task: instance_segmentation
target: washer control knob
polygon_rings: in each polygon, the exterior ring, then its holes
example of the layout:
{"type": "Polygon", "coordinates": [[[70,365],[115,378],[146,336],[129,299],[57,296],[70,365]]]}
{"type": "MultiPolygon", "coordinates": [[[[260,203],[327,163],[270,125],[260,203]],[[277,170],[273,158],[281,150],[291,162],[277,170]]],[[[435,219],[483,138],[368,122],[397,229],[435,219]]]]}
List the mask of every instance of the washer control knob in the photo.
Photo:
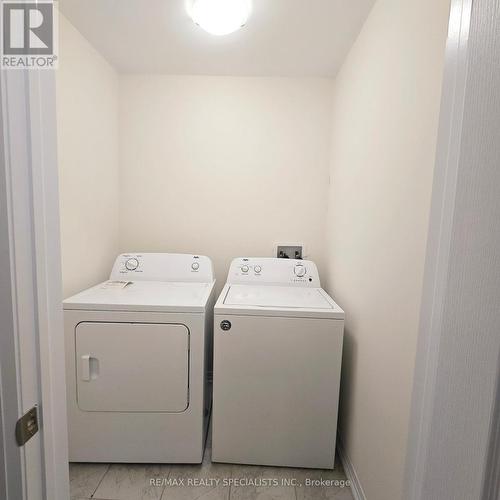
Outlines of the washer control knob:
{"type": "Polygon", "coordinates": [[[244,273],[248,273],[249,270],[249,266],[248,265],[245,265],[241,266],[241,271],[244,273]]]}
{"type": "Polygon", "coordinates": [[[199,269],[199,263],[197,262],[193,262],[191,266],[192,270],[196,271],[197,270],[199,269]]]}
{"type": "Polygon", "coordinates": [[[260,274],[262,270],[261,266],[257,265],[255,266],[254,267],[254,271],[256,274],[260,274]]]}
{"type": "Polygon", "coordinates": [[[306,268],[301,264],[299,264],[295,266],[294,270],[294,274],[298,277],[303,277],[306,273],[306,268]]]}
{"type": "Polygon", "coordinates": [[[126,260],[125,265],[126,269],[130,271],[133,271],[137,269],[139,265],[139,262],[137,258],[130,258],[126,260]]]}

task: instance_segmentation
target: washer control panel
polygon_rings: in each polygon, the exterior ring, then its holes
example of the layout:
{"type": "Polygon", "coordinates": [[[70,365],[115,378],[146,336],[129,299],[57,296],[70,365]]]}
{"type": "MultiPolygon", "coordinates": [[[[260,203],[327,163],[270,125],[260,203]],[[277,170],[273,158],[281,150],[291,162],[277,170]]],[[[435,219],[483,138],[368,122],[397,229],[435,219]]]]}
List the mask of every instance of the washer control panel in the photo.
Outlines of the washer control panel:
{"type": "Polygon", "coordinates": [[[177,282],[211,282],[215,280],[212,262],[207,256],[184,254],[150,253],[128,253],[119,255],[115,261],[109,280],[152,281],[177,282]]]}
{"type": "Polygon", "coordinates": [[[290,259],[272,258],[256,258],[245,257],[232,260],[228,276],[227,282],[231,284],[263,284],[320,287],[320,283],[318,271],[316,265],[311,261],[290,259]]]}

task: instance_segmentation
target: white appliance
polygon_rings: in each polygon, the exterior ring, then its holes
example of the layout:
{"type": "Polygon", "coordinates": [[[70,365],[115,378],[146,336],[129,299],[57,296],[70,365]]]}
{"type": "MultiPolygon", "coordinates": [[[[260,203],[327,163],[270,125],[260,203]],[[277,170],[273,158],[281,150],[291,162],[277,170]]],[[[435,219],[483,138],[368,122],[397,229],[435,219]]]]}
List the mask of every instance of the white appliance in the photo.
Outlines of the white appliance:
{"type": "Polygon", "coordinates": [[[202,460],[211,400],[211,389],[207,381],[207,372],[211,370],[213,309],[215,284],[211,260],[203,256],[176,254],[144,254],[121,254],[116,260],[109,280],[64,301],[69,439],[69,461],[97,462],[200,463],[202,460]]]}
{"type": "Polygon", "coordinates": [[[216,303],[214,313],[214,381],[212,437],[212,461],[221,462],[330,469],[334,467],[337,418],[344,321],[344,313],[321,287],[316,265],[312,261],[266,258],[239,258],[232,262],[226,284],[216,303]]]}

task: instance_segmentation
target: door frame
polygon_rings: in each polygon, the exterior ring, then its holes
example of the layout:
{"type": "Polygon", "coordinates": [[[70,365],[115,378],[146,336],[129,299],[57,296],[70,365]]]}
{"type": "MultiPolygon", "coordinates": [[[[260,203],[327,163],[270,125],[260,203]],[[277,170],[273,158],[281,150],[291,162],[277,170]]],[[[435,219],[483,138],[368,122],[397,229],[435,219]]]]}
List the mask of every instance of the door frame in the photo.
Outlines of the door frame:
{"type": "MultiPolygon", "coordinates": [[[[0,314],[2,320],[2,334],[0,338],[0,446],[2,452],[0,456],[0,498],[23,498],[23,484],[24,476],[22,450],[18,447],[14,439],[12,430],[19,415],[19,393],[16,365],[17,356],[15,330],[13,311],[13,294],[11,264],[11,251],[9,231],[9,222],[6,216],[8,204],[7,196],[6,161],[6,140],[4,140],[4,126],[2,118],[0,122],[0,159],[1,163],[0,178],[0,314]]],[[[4,117],[4,106],[3,99],[0,99],[0,116],[4,117]]]]}
{"type": "Polygon", "coordinates": [[[1,340],[9,346],[0,359],[2,372],[10,374],[10,378],[2,377],[0,382],[4,406],[2,410],[2,428],[4,455],[10,498],[68,500],[69,491],[64,344],[62,313],[62,303],[56,125],[55,73],[49,70],[5,70],[0,72],[2,101],[2,129],[4,142],[0,188],[4,188],[0,200],[5,209],[0,213],[1,247],[2,255],[1,271],[7,285],[2,291],[10,300],[2,304],[2,313],[13,321],[1,340]],[[15,421],[34,404],[38,406],[40,432],[22,447],[17,447],[14,440],[15,421]],[[7,366],[4,361],[7,356],[12,365],[7,366]],[[15,415],[7,414],[7,410],[15,411],[15,415]]]}

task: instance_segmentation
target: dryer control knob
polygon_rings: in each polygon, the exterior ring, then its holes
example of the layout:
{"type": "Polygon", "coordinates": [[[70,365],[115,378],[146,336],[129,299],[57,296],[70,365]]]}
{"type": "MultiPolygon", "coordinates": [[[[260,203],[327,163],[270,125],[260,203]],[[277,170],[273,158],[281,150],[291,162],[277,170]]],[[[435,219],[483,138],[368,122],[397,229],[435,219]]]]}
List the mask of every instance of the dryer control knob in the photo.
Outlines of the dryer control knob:
{"type": "Polygon", "coordinates": [[[244,273],[248,273],[249,269],[250,268],[246,265],[244,265],[241,267],[241,271],[244,273]]]}
{"type": "Polygon", "coordinates": [[[196,270],[195,271],[199,269],[199,263],[197,262],[193,262],[191,266],[192,270],[196,270]]]}
{"type": "Polygon", "coordinates": [[[254,265],[254,271],[256,274],[260,274],[262,270],[261,266],[256,265],[255,267],[254,265]]]}
{"type": "Polygon", "coordinates": [[[139,263],[138,259],[134,258],[130,258],[125,262],[125,266],[127,270],[132,271],[137,269],[139,265],[139,263]]]}
{"type": "Polygon", "coordinates": [[[296,265],[294,269],[295,276],[302,277],[306,274],[306,268],[302,265],[296,265]]]}

